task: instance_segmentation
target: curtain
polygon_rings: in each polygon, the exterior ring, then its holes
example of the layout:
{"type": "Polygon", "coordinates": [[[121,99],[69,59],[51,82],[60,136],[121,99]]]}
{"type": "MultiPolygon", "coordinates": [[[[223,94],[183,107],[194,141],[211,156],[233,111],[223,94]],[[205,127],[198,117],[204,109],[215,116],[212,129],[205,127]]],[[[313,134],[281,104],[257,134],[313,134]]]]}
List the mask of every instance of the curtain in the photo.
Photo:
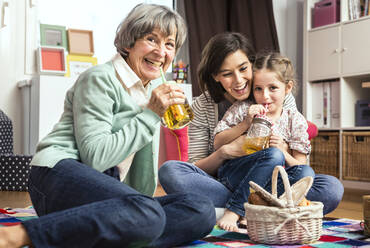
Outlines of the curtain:
{"type": "Polygon", "coordinates": [[[218,33],[229,31],[242,33],[248,37],[253,44],[256,51],[264,49],[279,51],[279,47],[273,12],[272,0],[184,0],[185,13],[188,27],[190,67],[193,97],[202,94],[198,85],[197,73],[197,69],[200,59],[202,49],[211,37],[218,33]]]}

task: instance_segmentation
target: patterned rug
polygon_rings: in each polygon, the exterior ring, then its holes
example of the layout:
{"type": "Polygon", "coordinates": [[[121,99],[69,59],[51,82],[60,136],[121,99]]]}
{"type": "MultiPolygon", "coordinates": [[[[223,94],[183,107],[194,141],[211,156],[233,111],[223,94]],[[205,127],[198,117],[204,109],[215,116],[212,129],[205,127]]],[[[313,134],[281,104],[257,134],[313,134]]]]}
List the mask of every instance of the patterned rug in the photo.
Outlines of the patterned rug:
{"type": "MultiPolygon", "coordinates": [[[[337,219],[333,220],[323,220],[323,233],[319,241],[312,244],[306,245],[272,246],[260,244],[256,244],[250,241],[246,229],[241,229],[241,232],[229,232],[221,230],[217,227],[206,237],[204,239],[196,241],[186,246],[182,246],[182,248],[188,247],[205,248],[223,248],[227,247],[236,248],[248,247],[259,248],[265,247],[288,248],[307,248],[311,247],[328,248],[348,248],[353,247],[370,248],[370,237],[365,237],[363,234],[362,227],[360,221],[347,219],[337,219]]],[[[31,206],[27,208],[16,208],[12,209],[8,208],[4,209],[0,209],[0,226],[8,226],[20,224],[23,221],[37,217],[35,211],[31,206]]]]}

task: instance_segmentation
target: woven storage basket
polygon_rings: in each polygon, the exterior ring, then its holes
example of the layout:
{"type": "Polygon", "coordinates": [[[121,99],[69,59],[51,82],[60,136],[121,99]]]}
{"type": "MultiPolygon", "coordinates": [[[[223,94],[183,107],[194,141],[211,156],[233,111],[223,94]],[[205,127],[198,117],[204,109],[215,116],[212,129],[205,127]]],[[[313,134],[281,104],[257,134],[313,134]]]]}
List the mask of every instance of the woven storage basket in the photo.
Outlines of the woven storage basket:
{"type": "MultiPolygon", "coordinates": [[[[315,242],[320,238],[322,229],[323,205],[321,202],[311,202],[310,206],[295,207],[296,202],[300,201],[308,191],[312,184],[312,178],[311,183],[302,195],[295,194],[294,187],[297,184],[303,185],[299,181],[291,187],[290,186],[287,175],[283,167],[277,166],[274,170],[272,177],[272,195],[270,194],[271,199],[275,203],[284,207],[278,207],[255,205],[247,203],[244,204],[246,214],[248,234],[251,239],[255,242],[269,244],[302,244],[315,242]],[[278,198],[276,190],[277,186],[277,180],[278,172],[280,172],[284,183],[285,193],[282,197],[278,198]],[[294,196],[300,199],[294,199],[294,196]]],[[[269,194],[261,188],[263,194],[269,194]]],[[[252,187],[258,191],[259,189],[252,187]]]]}
{"type": "Polygon", "coordinates": [[[311,144],[312,150],[310,156],[310,165],[316,173],[321,174],[326,174],[334,176],[339,178],[339,132],[322,132],[320,131],[317,137],[311,140],[311,144]]]}
{"type": "Polygon", "coordinates": [[[366,132],[362,131],[352,132],[344,131],[342,135],[343,147],[342,162],[343,160],[343,180],[352,180],[370,182],[370,132],[366,132]]]}

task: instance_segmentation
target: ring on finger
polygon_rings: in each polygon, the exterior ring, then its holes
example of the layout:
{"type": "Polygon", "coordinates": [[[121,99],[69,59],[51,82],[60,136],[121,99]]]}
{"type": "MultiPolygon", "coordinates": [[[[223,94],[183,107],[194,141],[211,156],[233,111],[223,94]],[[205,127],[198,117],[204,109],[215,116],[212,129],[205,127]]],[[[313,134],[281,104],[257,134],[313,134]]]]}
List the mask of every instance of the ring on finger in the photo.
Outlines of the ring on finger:
{"type": "Polygon", "coordinates": [[[169,92],[169,98],[172,98],[172,92],[169,92]]]}

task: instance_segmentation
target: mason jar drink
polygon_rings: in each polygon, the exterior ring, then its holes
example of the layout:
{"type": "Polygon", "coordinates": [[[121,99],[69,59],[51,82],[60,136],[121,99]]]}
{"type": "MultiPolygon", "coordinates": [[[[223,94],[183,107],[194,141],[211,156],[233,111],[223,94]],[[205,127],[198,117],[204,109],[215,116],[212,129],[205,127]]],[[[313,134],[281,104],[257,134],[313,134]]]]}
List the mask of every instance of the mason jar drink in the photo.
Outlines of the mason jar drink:
{"type": "MultiPolygon", "coordinates": [[[[176,129],[180,129],[185,127],[186,126],[193,120],[194,116],[193,112],[186,98],[185,99],[185,103],[183,104],[176,104],[169,106],[165,112],[163,117],[162,118],[162,124],[166,127],[173,130],[176,129]]],[[[160,68],[160,71],[163,83],[176,83],[172,81],[168,82],[165,78],[162,68],[160,68]]]]}
{"type": "Polygon", "coordinates": [[[269,139],[271,134],[271,130],[272,122],[264,115],[256,115],[253,119],[252,123],[247,133],[244,144],[242,149],[244,150],[247,155],[252,154],[255,152],[262,150],[269,147],[269,139]]]}
{"type": "Polygon", "coordinates": [[[164,115],[162,119],[163,124],[170,129],[180,129],[186,126],[193,120],[194,116],[191,108],[186,98],[184,104],[177,104],[169,106],[164,115]]]}

